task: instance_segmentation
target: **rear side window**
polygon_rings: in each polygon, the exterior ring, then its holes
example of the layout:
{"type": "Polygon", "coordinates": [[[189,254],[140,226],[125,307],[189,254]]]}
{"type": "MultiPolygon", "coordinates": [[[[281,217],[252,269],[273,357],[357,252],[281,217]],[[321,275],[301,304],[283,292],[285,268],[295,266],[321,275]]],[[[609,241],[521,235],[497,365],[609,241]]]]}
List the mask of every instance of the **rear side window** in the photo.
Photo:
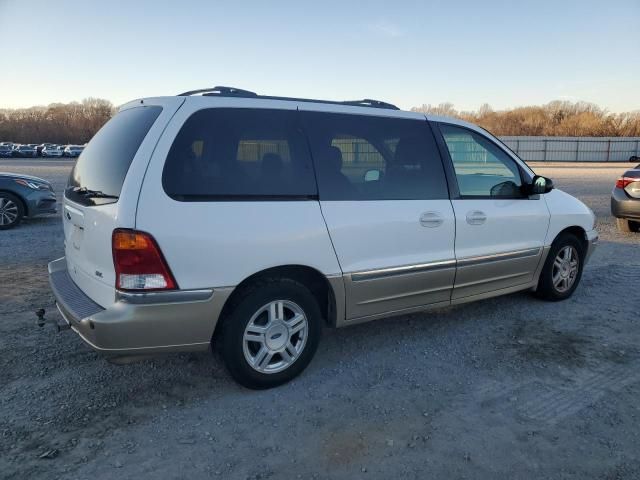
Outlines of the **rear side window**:
{"type": "Polygon", "coordinates": [[[315,179],[306,141],[297,125],[295,111],[267,109],[240,109],[215,108],[201,110],[193,114],[183,125],[170,149],[163,172],[163,187],[169,196],[180,201],[232,200],[250,200],[255,199],[282,200],[308,199],[317,197],[315,179]]]}
{"type": "Polygon", "coordinates": [[[303,122],[310,141],[313,159],[315,163],[321,200],[358,200],[445,199],[449,197],[443,167],[434,138],[426,121],[358,115],[311,112],[302,112],[303,122]]]}
{"type": "Polygon", "coordinates": [[[127,173],[135,155],[148,132],[162,111],[162,107],[156,106],[143,106],[132,108],[119,112],[100,129],[87,145],[77,161],[71,173],[66,194],[68,198],[83,204],[107,203],[117,201],[117,199],[97,198],[88,198],[74,193],[73,187],[79,187],[100,192],[108,196],[119,197],[127,173]]]}

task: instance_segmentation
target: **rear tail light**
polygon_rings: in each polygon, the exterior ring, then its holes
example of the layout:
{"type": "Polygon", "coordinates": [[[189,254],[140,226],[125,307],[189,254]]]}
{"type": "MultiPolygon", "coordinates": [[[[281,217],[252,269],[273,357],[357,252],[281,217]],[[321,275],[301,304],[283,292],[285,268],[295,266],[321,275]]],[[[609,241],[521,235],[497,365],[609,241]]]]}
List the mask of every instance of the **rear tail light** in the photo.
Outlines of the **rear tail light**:
{"type": "Polygon", "coordinates": [[[121,290],[138,291],[163,290],[177,289],[177,285],[169,268],[156,242],[150,234],[133,230],[121,229],[115,229],[112,236],[112,245],[113,257],[116,275],[116,288],[121,290]]]}
{"type": "Polygon", "coordinates": [[[616,182],[615,187],[623,189],[627,187],[629,184],[640,180],[639,178],[625,177],[624,176],[619,178],[616,182]]]}

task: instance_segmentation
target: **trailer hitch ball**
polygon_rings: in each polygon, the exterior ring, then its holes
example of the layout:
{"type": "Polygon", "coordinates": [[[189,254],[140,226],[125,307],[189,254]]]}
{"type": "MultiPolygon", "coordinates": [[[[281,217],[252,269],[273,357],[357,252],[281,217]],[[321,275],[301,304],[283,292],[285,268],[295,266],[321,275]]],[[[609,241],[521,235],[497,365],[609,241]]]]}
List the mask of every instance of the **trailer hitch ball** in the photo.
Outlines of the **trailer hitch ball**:
{"type": "Polygon", "coordinates": [[[44,316],[46,312],[42,307],[35,312],[37,318],[36,322],[39,327],[43,327],[46,323],[46,318],[45,320],[44,316]]]}
{"type": "Polygon", "coordinates": [[[36,324],[40,327],[44,327],[48,323],[52,323],[57,332],[69,329],[70,325],[67,323],[61,324],[55,319],[51,320],[45,317],[46,312],[44,308],[39,308],[35,313],[37,317],[36,324]]]}

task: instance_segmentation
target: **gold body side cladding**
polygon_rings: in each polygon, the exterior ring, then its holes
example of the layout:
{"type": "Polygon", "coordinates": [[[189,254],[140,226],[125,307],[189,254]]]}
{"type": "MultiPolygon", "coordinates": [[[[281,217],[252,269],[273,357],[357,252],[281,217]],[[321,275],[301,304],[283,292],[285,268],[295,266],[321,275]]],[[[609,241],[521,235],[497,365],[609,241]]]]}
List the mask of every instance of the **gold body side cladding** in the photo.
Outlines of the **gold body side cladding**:
{"type": "Polygon", "coordinates": [[[455,260],[444,264],[440,262],[418,268],[407,268],[403,270],[374,272],[369,274],[357,273],[345,275],[345,288],[347,300],[346,314],[347,320],[374,315],[384,312],[397,311],[429,304],[449,301],[455,275],[455,260]]]}

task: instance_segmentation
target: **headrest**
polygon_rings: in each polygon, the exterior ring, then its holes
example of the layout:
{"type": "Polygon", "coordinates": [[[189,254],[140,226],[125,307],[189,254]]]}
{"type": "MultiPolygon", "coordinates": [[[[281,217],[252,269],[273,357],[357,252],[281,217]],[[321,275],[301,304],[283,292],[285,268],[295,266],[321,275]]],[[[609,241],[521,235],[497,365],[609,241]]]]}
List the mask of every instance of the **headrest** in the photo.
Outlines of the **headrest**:
{"type": "Polygon", "coordinates": [[[326,169],[334,171],[341,171],[343,163],[342,153],[340,149],[334,146],[330,146],[327,150],[326,155],[326,169]]]}
{"type": "Polygon", "coordinates": [[[412,137],[405,137],[400,139],[396,148],[394,162],[396,166],[405,166],[416,165],[420,163],[420,159],[417,153],[424,151],[424,141],[419,137],[414,136],[412,137]]]}

